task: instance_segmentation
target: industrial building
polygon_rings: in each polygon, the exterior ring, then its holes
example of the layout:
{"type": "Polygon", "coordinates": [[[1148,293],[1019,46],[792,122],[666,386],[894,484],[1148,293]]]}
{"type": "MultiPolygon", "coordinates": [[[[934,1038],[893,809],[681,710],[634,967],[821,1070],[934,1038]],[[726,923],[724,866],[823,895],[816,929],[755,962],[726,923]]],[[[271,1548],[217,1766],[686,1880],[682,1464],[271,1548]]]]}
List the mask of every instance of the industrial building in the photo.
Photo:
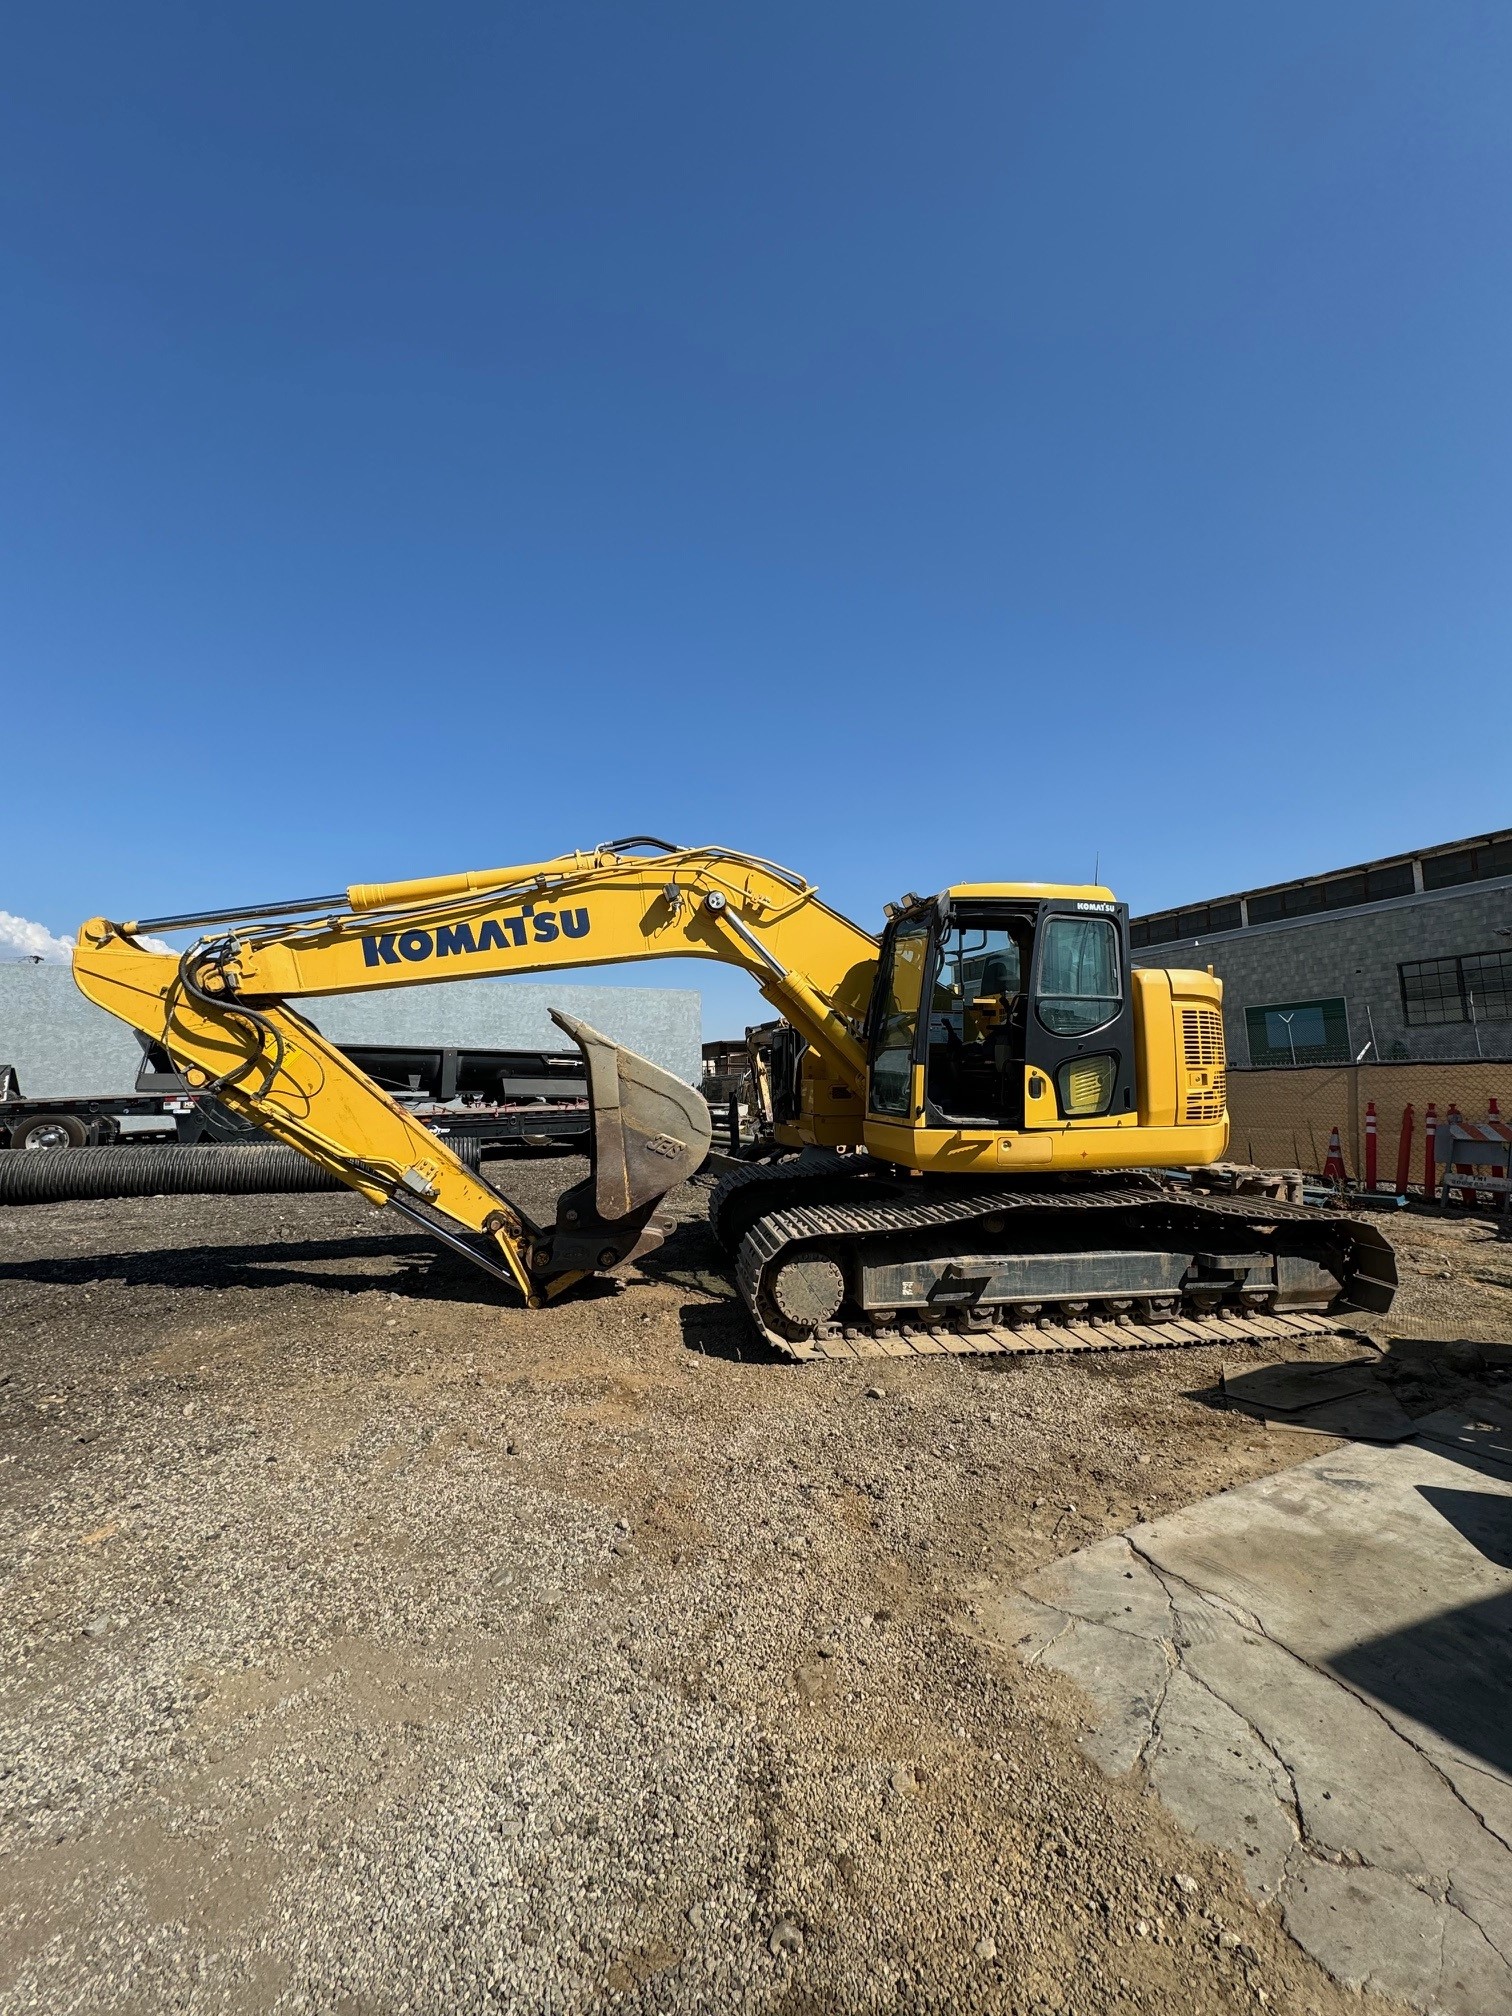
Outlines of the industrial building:
{"type": "MultiPolygon", "coordinates": [[[[548,1007],[560,1008],[691,1084],[701,1080],[701,998],[697,990],[515,982],[479,979],[301,1001],[299,1010],[337,1044],[407,1044],[481,1049],[569,1051],[572,1043],[549,1019],[548,1007]]],[[[139,1041],[129,1028],[82,996],[63,963],[0,963],[0,1065],[12,1065],[23,1094],[30,1097],[130,1093],[143,1058],[139,1041]]]]}
{"type": "Polygon", "coordinates": [[[1150,966],[1213,968],[1225,985],[1225,1032],[1231,1066],[1242,1068],[1341,1063],[1364,1057],[1385,1062],[1512,1058],[1512,831],[1500,831],[1135,918],[1130,925],[1135,961],[1150,966]]]}

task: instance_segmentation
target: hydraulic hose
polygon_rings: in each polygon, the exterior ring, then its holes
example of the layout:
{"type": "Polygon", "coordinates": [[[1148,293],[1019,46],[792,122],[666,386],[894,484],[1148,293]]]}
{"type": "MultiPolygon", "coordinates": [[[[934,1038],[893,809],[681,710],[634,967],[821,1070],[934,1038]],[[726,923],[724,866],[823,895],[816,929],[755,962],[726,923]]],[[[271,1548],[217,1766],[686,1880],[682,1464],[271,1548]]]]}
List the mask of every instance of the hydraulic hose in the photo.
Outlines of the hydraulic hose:
{"type": "MultiPolygon", "coordinates": [[[[79,1199],[196,1194],[240,1195],[338,1191],[347,1187],[297,1151],[280,1145],[224,1145],[134,1146],[0,1152],[0,1206],[47,1203],[79,1199]]],[[[480,1165],[480,1145],[474,1138],[448,1137],[446,1145],[474,1172],[480,1165]]]]}

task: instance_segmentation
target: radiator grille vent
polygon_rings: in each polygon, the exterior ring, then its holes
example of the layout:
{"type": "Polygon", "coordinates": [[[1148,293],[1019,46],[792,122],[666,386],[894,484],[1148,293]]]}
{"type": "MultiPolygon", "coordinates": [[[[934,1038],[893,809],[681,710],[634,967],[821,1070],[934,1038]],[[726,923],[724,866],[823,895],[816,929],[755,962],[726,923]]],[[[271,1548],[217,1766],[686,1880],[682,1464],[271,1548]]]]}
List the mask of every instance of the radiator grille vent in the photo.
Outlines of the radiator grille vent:
{"type": "Polygon", "coordinates": [[[1182,1011],[1185,1063],[1188,1070],[1224,1069],[1226,1061],[1221,1013],[1210,1009],[1188,1008],[1182,1011]]]}
{"type": "Polygon", "coordinates": [[[1219,1121],[1223,1117],[1226,1094],[1226,1073],[1221,1070],[1216,1073],[1209,1087],[1188,1089],[1185,1104],[1185,1120],[1187,1124],[1205,1124],[1219,1121]]]}
{"type": "Polygon", "coordinates": [[[1217,1010],[1192,1007],[1181,1010],[1184,1063],[1188,1074],[1184,1103],[1185,1124],[1211,1124],[1223,1118],[1226,1096],[1226,1062],[1222,1018],[1217,1010]]]}

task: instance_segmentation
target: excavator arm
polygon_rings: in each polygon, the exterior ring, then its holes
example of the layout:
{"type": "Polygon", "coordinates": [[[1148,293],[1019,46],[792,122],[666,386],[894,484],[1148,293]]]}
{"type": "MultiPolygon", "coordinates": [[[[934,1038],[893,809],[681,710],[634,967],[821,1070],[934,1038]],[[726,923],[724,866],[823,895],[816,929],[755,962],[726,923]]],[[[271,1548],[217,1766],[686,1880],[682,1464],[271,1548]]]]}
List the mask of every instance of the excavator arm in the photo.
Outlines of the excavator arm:
{"type": "Polygon", "coordinates": [[[698,1092],[578,1021],[553,1013],[587,1059],[594,1128],[593,1171],[560,1200],[556,1225],[543,1229],[507,1202],[328,1041],[291,1003],[337,994],[479,976],[517,975],[665,957],[705,957],[742,968],[802,1036],[839,1097],[862,1101],[866,1071],[862,1032],[877,962],[877,940],[822,903],[808,882],[770,863],[728,850],[630,839],[541,862],[405,882],[354,886],[337,896],[214,914],[84,924],[74,952],[75,982],[90,999],[164,1046],[188,1079],[370,1200],[394,1208],[540,1304],[591,1272],[634,1257],[660,1241],[651,1216],[663,1195],[700,1165],[709,1144],[709,1114],[698,1092]],[[180,956],[148,951],[137,940],[144,931],[215,926],[180,956]]]}

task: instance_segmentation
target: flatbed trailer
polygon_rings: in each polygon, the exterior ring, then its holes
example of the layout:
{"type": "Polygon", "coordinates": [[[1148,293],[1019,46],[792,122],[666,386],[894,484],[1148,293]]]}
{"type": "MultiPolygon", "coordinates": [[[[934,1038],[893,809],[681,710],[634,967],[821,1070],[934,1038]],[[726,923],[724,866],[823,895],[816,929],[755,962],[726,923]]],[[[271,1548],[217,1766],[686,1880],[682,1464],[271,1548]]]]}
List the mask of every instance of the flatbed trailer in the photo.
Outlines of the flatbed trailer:
{"type": "Polygon", "coordinates": [[[24,1097],[14,1066],[0,1066],[0,1148],[30,1151],[109,1145],[124,1139],[178,1139],[178,1108],[192,1116],[200,1102],[191,1095],[167,1100],[160,1094],[110,1094],[60,1095],[37,1098],[24,1097]]]}
{"type": "MultiPolygon", "coordinates": [[[[466,1048],[356,1044],[339,1047],[430,1130],[491,1145],[573,1146],[588,1139],[591,1123],[582,1059],[576,1052],[498,1051],[466,1048]]],[[[0,1149],[29,1151],[169,1141],[184,1145],[264,1142],[266,1137],[212,1097],[189,1086],[159,1046],[146,1042],[133,1093],[26,1096],[13,1066],[0,1064],[0,1149]]]]}

